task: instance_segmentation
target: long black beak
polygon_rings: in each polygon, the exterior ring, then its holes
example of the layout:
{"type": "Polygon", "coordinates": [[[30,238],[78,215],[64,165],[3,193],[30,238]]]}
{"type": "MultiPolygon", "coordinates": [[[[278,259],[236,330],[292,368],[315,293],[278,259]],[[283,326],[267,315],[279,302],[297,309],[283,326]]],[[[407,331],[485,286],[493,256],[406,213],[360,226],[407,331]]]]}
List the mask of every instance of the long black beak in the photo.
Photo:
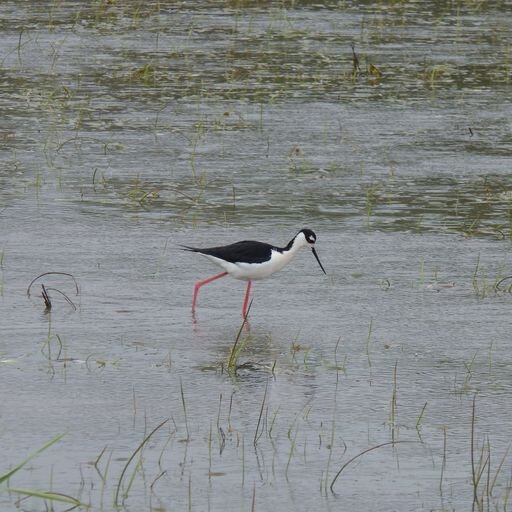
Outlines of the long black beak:
{"type": "Polygon", "coordinates": [[[326,272],[320,260],[314,247],[312,247],[312,252],[320,266],[320,267],[325,275],[326,273],[326,272]]]}

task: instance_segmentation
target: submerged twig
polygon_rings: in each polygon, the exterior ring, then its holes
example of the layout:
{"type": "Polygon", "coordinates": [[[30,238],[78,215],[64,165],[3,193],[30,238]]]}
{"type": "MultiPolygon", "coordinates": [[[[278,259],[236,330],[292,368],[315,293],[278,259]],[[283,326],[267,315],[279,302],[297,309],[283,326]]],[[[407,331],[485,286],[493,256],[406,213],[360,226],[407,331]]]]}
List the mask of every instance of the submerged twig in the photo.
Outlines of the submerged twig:
{"type": "Polygon", "coordinates": [[[352,41],[351,45],[352,53],[352,74],[354,77],[360,74],[361,72],[360,66],[359,64],[359,60],[355,51],[355,45],[352,41]]]}
{"type": "MultiPolygon", "coordinates": [[[[60,290],[52,287],[44,288],[44,285],[42,285],[43,289],[45,289],[47,293],[47,291],[54,291],[62,295],[71,307],[75,310],[77,310],[77,306],[74,303],[68,296],[68,295],[63,292],[60,290]]],[[[50,302],[50,308],[48,309],[51,309],[51,304],[50,302]]]]}
{"type": "MultiPolygon", "coordinates": [[[[77,307],[67,294],[56,288],[51,287],[47,287],[43,284],[41,284],[42,290],[42,297],[44,301],[45,307],[45,312],[50,312],[52,308],[52,304],[50,296],[48,293],[49,291],[53,291],[58,293],[62,295],[71,307],[76,311],[77,307]]],[[[79,289],[78,282],[72,274],[63,272],[47,272],[42,274],[41,274],[32,280],[27,289],[27,295],[29,298],[31,297],[30,292],[33,285],[37,280],[44,276],[51,275],[63,275],[69,277],[73,280],[75,287],[75,292],[78,297],[79,293],[79,289]]]]}
{"type": "Polygon", "coordinates": [[[42,294],[41,294],[45,304],[45,312],[49,312],[52,308],[52,304],[50,298],[44,285],[44,284],[41,285],[42,289],[42,294]]]}
{"type": "Polygon", "coordinates": [[[154,479],[150,486],[150,489],[153,493],[153,488],[157,481],[162,477],[167,474],[167,470],[164,470],[154,479]]]}
{"type": "Polygon", "coordinates": [[[509,286],[502,289],[500,289],[500,286],[504,281],[512,279],[512,275],[504,277],[497,282],[494,287],[496,293],[497,292],[502,291],[506,291],[511,294],[512,290],[512,284],[509,285],[509,286]]]}
{"type": "Polygon", "coordinates": [[[105,445],[96,459],[93,465],[96,471],[100,477],[103,483],[105,483],[106,479],[102,472],[100,470],[98,465],[100,461],[100,460],[106,451],[107,447],[107,445],[105,445]]]}
{"type": "Polygon", "coordinates": [[[27,296],[30,297],[30,291],[33,284],[39,279],[44,276],[49,275],[62,275],[70,277],[73,281],[75,285],[75,289],[77,297],[79,294],[79,288],[78,283],[76,279],[72,274],[64,272],[50,271],[51,272],[46,272],[39,275],[35,278],[32,280],[27,289],[27,296]]]}

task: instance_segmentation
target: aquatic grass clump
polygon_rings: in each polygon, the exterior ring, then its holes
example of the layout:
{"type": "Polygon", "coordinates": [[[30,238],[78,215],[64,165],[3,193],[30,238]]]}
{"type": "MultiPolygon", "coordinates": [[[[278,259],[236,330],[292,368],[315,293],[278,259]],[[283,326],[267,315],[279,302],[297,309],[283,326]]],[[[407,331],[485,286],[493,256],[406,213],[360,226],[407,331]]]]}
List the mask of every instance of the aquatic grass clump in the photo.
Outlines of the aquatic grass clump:
{"type": "Polygon", "coordinates": [[[152,189],[141,181],[140,178],[135,178],[129,186],[129,189],[126,195],[127,199],[132,202],[137,203],[140,207],[148,206],[160,198],[159,190],[155,188],[152,189]]]}
{"type": "Polygon", "coordinates": [[[143,67],[139,68],[132,72],[130,76],[131,80],[136,81],[141,81],[145,86],[155,85],[156,81],[157,81],[156,72],[155,66],[147,62],[143,67]]]}
{"type": "Polygon", "coordinates": [[[305,156],[302,148],[297,145],[293,145],[288,152],[288,165],[289,171],[298,174],[309,174],[312,170],[312,165],[305,156]]]}
{"type": "Polygon", "coordinates": [[[303,365],[306,370],[308,366],[307,359],[312,347],[304,345],[300,343],[295,339],[291,344],[290,349],[290,353],[292,357],[292,362],[297,365],[297,355],[303,352],[303,365]]]}
{"type": "Polygon", "coordinates": [[[380,80],[383,76],[382,72],[376,65],[369,62],[367,57],[366,60],[366,66],[363,70],[361,67],[359,58],[355,50],[355,44],[353,41],[350,46],[352,53],[352,67],[350,76],[352,80],[354,80],[362,76],[365,76],[369,78],[368,83],[371,85],[376,85],[380,80]]]}
{"type": "Polygon", "coordinates": [[[503,265],[499,265],[493,278],[482,275],[482,272],[480,258],[480,254],[478,254],[474,270],[472,276],[472,284],[473,290],[477,298],[484,299],[493,294],[497,295],[501,293],[512,293],[512,276],[503,276],[503,265]]]}
{"type": "MultiPolygon", "coordinates": [[[[485,434],[479,450],[478,449],[478,442],[476,434],[476,403],[477,393],[475,393],[472,400],[471,419],[470,445],[471,480],[473,495],[473,509],[478,511],[491,510],[490,505],[490,501],[493,497],[493,492],[506,460],[511,446],[509,443],[495,470],[494,475],[492,475],[491,459],[491,444],[489,435],[485,434]]],[[[507,510],[507,503],[511,489],[510,480],[504,497],[504,503],[503,510],[507,510]]]]}

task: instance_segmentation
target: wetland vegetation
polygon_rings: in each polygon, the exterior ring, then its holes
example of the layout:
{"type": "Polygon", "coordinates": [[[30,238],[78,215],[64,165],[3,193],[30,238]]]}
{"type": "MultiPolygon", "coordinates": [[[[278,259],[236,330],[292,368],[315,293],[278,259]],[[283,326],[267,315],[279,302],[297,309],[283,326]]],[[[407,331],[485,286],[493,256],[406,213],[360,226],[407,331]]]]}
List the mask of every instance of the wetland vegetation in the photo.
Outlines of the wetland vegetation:
{"type": "Polygon", "coordinates": [[[511,431],[512,357],[508,320],[512,298],[511,66],[512,17],[509,2],[377,0],[320,2],[221,2],[6,0],[0,3],[0,381],[2,396],[0,414],[0,509],[5,510],[252,510],[444,510],[509,511],[512,486],[511,431]],[[244,287],[232,279],[213,285],[194,323],[189,312],[193,283],[212,269],[175,249],[180,243],[206,247],[246,238],[282,243],[307,224],[319,235],[318,250],[329,276],[319,275],[309,257],[301,258],[254,290],[247,326],[238,315],[244,287]]]}

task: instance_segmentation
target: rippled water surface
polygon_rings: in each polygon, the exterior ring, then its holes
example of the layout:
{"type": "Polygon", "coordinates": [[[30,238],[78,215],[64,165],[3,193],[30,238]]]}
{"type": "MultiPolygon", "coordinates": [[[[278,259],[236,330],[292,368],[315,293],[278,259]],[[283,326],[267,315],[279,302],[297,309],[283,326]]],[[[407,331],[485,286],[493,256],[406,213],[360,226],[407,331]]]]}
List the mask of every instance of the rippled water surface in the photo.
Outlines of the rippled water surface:
{"type": "Polygon", "coordinates": [[[0,478],[56,435],[65,435],[0,484],[1,510],[66,510],[78,499],[83,510],[282,510],[510,510],[511,475],[512,351],[510,344],[512,201],[511,13],[509,2],[417,2],[405,1],[319,2],[229,2],[3,1],[0,5],[0,440],[0,478]],[[306,249],[278,275],[254,283],[249,323],[240,332],[244,283],[226,277],[201,289],[195,319],[190,312],[193,284],[219,271],[206,260],[179,250],[179,244],[207,246],[254,238],[283,246],[305,225],[318,233],[317,251],[329,275],[324,276],[306,249]],[[48,290],[53,309],[45,313],[41,284],[48,290]]]}

